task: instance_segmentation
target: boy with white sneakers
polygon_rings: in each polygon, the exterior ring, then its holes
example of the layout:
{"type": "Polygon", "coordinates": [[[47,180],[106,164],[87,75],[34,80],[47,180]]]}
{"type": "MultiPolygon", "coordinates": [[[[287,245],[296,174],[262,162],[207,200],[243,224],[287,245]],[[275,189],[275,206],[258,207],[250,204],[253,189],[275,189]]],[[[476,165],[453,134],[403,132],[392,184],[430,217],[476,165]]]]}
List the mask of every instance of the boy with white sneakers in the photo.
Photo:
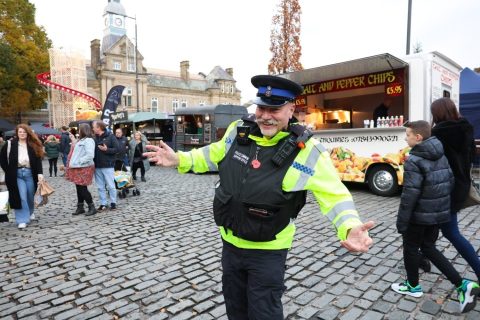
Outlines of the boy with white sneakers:
{"type": "Polygon", "coordinates": [[[472,310],[476,303],[476,297],[480,292],[480,288],[477,283],[462,278],[452,265],[435,246],[439,233],[439,225],[450,220],[450,193],[454,184],[454,178],[447,159],[444,155],[443,147],[440,141],[435,137],[431,137],[431,125],[425,121],[416,121],[406,124],[406,140],[411,149],[409,158],[404,165],[404,181],[397,221],[397,228],[403,239],[404,263],[407,273],[407,278],[405,282],[392,284],[390,288],[399,293],[416,297],[421,297],[423,292],[419,282],[419,266],[421,257],[418,253],[420,249],[427,258],[455,285],[462,313],[472,310]]]}

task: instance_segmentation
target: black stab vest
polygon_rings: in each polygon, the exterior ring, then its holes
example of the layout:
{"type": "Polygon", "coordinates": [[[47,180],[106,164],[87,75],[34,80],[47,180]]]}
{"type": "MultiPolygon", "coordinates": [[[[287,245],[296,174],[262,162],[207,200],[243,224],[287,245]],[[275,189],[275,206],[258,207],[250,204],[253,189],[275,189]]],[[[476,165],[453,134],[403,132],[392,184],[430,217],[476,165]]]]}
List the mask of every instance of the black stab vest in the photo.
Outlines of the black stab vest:
{"type": "Polygon", "coordinates": [[[290,222],[290,218],[295,218],[306,202],[306,191],[286,192],[282,190],[282,182],[287,171],[300,150],[298,148],[278,167],[271,160],[283,140],[278,142],[275,146],[266,147],[258,146],[252,139],[248,145],[239,145],[236,138],[226,155],[219,165],[220,185],[216,188],[213,208],[216,225],[232,230],[234,235],[246,240],[259,242],[276,240],[275,235],[285,228],[290,222]],[[256,158],[261,164],[258,169],[253,168],[251,163],[256,158]]]}

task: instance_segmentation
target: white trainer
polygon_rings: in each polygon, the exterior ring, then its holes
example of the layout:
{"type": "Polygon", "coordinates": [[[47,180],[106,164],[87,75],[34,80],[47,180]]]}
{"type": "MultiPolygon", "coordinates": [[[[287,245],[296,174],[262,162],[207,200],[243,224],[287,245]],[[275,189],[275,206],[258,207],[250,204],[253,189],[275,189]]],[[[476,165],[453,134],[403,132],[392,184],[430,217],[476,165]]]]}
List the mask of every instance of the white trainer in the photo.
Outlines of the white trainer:
{"type": "Polygon", "coordinates": [[[23,229],[27,227],[27,224],[25,223],[20,223],[18,226],[19,229],[23,229]]]}
{"type": "Polygon", "coordinates": [[[36,218],[35,214],[31,214],[30,217],[31,220],[36,220],[36,218]]]}

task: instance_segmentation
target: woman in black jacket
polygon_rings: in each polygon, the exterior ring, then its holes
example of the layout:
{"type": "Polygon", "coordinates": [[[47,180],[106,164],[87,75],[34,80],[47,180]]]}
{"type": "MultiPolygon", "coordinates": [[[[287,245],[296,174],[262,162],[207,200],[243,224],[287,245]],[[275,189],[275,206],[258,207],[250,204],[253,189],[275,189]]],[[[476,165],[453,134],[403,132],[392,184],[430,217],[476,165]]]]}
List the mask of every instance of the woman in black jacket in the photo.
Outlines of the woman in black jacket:
{"type": "Polygon", "coordinates": [[[5,172],[5,180],[9,194],[9,203],[11,208],[15,209],[15,219],[19,229],[24,229],[31,220],[35,219],[34,212],[34,194],[37,188],[37,183],[43,179],[42,158],[44,154],[43,145],[37,136],[27,124],[19,124],[16,128],[16,138],[4,145],[0,153],[0,166],[5,172]]]}
{"type": "Polygon", "coordinates": [[[458,226],[457,213],[461,210],[462,206],[466,199],[471,185],[471,166],[475,156],[475,144],[473,136],[473,127],[467,120],[461,117],[453,101],[448,98],[442,98],[432,102],[431,109],[433,126],[432,131],[432,136],[436,136],[442,143],[447,158],[455,179],[455,186],[451,194],[451,221],[441,225],[442,234],[451,242],[460,254],[472,268],[480,281],[480,260],[475,250],[469,241],[461,235],[458,226]]]}

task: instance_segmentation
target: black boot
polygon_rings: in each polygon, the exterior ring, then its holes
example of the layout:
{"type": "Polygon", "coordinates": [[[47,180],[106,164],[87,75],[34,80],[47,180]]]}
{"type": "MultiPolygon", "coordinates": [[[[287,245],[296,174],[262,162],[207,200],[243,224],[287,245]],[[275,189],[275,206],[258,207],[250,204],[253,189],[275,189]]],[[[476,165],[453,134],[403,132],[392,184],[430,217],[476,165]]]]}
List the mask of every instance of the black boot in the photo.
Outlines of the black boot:
{"type": "Polygon", "coordinates": [[[88,212],[84,215],[88,216],[96,214],[97,211],[93,203],[89,203],[91,204],[88,204],[88,212]]]}
{"type": "Polygon", "coordinates": [[[133,180],[136,180],[136,175],[134,175],[132,176],[133,180]]]}
{"type": "Polygon", "coordinates": [[[146,182],[145,176],[141,176],[141,180],[142,182],[146,182]]]}
{"type": "Polygon", "coordinates": [[[52,168],[49,168],[49,176],[52,177],[52,168]]]}
{"type": "Polygon", "coordinates": [[[73,215],[77,215],[85,213],[85,211],[83,203],[81,204],[77,204],[77,208],[75,212],[74,211],[73,215]]]}

